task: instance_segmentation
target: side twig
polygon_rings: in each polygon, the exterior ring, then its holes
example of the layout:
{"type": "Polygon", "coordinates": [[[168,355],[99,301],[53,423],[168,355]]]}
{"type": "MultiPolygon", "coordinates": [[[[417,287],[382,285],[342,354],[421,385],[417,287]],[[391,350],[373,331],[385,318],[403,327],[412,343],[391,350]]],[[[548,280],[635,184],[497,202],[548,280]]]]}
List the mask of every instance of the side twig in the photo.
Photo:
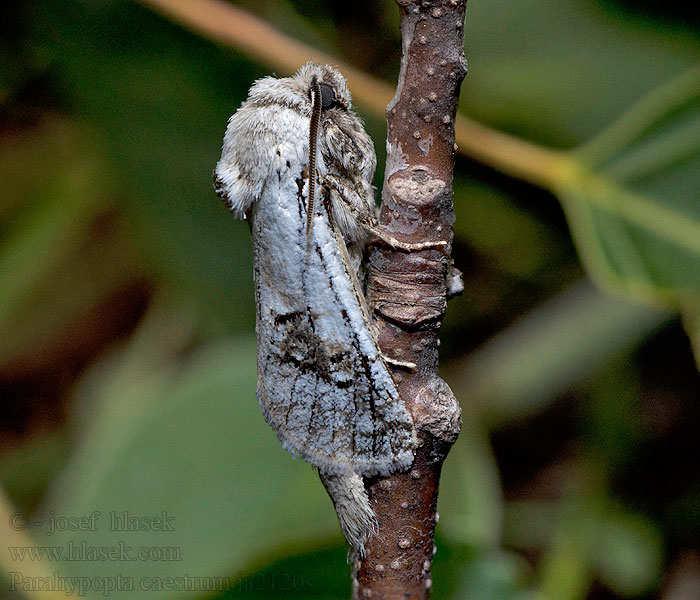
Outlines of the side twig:
{"type": "Polygon", "coordinates": [[[402,396],[414,420],[420,444],[410,471],[385,477],[376,477],[366,483],[380,526],[380,534],[367,542],[365,559],[355,565],[354,596],[362,599],[427,598],[430,590],[438,484],[442,465],[460,430],[460,409],[448,385],[438,377],[438,333],[445,311],[448,292],[455,275],[450,265],[453,222],[452,189],[455,132],[454,127],[460,84],[467,70],[463,50],[463,30],[466,0],[418,3],[397,0],[401,13],[401,27],[404,51],[396,95],[387,108],[388,146],[381,221],[392,235],[409,243],[446,240],[448,244],[410,253],[376,244],[369,255],[368,299],[382,352],[395,359],[416,364],[415,370],[396,369],[394,374],[402,396]]]}

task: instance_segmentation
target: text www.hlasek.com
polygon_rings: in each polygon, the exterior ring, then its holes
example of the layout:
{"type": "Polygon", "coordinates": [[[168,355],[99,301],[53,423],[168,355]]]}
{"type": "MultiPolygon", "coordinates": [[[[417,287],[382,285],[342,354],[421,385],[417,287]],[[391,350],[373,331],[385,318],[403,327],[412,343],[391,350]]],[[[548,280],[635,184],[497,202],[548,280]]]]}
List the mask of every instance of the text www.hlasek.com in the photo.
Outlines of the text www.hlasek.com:
{"type": "Polygon", "coordinates": [[[83,542],[75,544],[69,541],[65,546],[10,546],[8,550],[13,561],[78,561],[170,561],[176,562],[182,560],[181,549],[176,546],[143,546],[134,548],[121,541],[117,544],[112,546],[91,546],[83,542]]]}

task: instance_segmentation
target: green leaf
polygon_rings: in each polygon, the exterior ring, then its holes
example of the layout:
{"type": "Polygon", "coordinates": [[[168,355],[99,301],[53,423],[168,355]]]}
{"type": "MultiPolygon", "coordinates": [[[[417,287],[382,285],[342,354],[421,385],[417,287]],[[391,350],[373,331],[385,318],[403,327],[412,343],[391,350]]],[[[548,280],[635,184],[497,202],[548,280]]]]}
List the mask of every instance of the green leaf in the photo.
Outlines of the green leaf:
{"type": "Polygon", "coordinates": [[[700,67],[695,67],[644,98],[608,130],[581,148],[574,156],[585,166],[561,186],[560,195],[580,254],[589,272],[604,286],[633,296],[647,303],[666,303],[678,308],[689,298],[700,296],[700,205],[697,201],[697,191],[700,186],[700,67]]]}
{"type": "Polygon", "coordinates": [[[569,493],[569,497],[562,505],[560,516],[553,524],[554,533],[551,545],[538,565],[541,575],[541,592],[544,600],[575,600],[585,598],[593,581],[597,579],[619,595],[632,596],[648,591],[658,580],[660,575],[662,550],[660,536],[650,521],[643,517],[627,512],[611,499],[605,483],[596,469],[584,465],[583,476],[569,493]]]}
{"type": "Polygon", "coordinates": [[[479,555],[472,560],[468,562],[462,573],[461,584],[455,598],[467,598],[471,600],[489,600],[493,599],[506,600],[524,600],[531,596],[523,591],[524,576],[527,570],[525,561],[513,554],[499,550],[479,555]]]}
{"type": "Polygon", "coordinates": [[[500,546],[503,523],[503,501],[497,464],[488,440],[488,435],[477,417],[475,408],[470,404],[464,406],[462,430],[458,439],[450,452],[442,471],[439,498],[440,532],[452,542],[484,550],[491,550],[500,546]]]}
{"type": "Polygon", "coordinates": [[[542,0],[536,3],[519,0],[502,0],[497,3],[475,2],[468,5],[465,33],[465,53],[471,69],[462,86],[461,109],[478,120],[552,147],[567,148],[583,142],[602,130],[631,104],[664,81],[687,69],[700,59],[700,47],[697,42],[697,28],[690,22],[676,24],[651,18],[635,19],[613,7],[616,3],[585,0],[542,0]]]}
{"type": "Polygon", "coordinates": [[[627,596],[636,596],[645,592],[658,581],[660,575],[662,550],[660,536],[649,521],[639,516],[618,512],[612,514],[600,524],[599,534],[592,553],[592,562],[596,573],[602,582],[617,594],[627,596]]]}
{"type": "MultiPolygon", "coordinates": [[[[43,535],[43,543],[68,548],[129,548],[133,560],[78,560],[57,562],[54,567],[63,575],[89,577],[103,582],[120,575],[131,582],[139,597],[172,598],[199,595],[207,585],[218,591],[223,583],[219,579],[201,580],[188,587],[183,579],[168,581],[167,577],[229,578],[228,584],[234,584],[234,573],[247,569],[253,561],[279,548],[340,534],[332,507],[311,468],[301,461],[294,461],[279,445],[272,430],[265,424],[255,400],[255,343],[247,337],[210,347],[180,366],[175,358],[160,367],[151,364],[160,346],[157,339],[150,340],[156,351],[150,353],[143,339],[128,351],[129,356],[110,378],[108,362],[101,377],[92,377],[82,390],[85,402],[78,426],[86,430],[35,521],[43,523],[30,533],[43,535]],[[54,517],[89,517],[98,513],[95,527],[89,530],[67,530],[48,535],[54,517]],[[170,526],[162,531],[157,524],[126,531],[113,528],[131,517],[162,518],[170,526]],[[136,554],[141,547],[152,549],[144,558],[136,554]]],[[[114,589],[113,598],[134,598],[134,591],[114,589]]]]}
{"type": "Polygon", "coordinates": [[[596,538],[600,499],[595,497],[596,492],[589,492],[585,498],[581,495],[570,500],[563,506],[561,519],[553,525],[554,531],[552,544],[537,566],[541,576],[540,590],[543,600],[584,600],[593,578],[590,569],[590,553],[596,538]]]}

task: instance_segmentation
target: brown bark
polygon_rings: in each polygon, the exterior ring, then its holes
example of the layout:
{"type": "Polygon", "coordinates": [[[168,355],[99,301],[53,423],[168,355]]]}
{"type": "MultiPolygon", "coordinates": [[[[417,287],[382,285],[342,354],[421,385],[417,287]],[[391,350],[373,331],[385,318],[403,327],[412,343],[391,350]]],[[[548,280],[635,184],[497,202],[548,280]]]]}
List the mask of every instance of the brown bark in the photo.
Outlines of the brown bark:
{"type": "Polygon", "coordinates": [[[460,429],[461,417],[459,406],[448,386],[438,376],[438,333],[445,312],[448,293],[458,287],[450,261],[453,223],[452,184],[454,157],[454,124],[460,85],[467,69],[463,53],[463,30],[466,0],[415,3],[397,0],[401,13],[401,27],[404,51],[396,96],[387,108],[388,144],[381,221],[394,237],[407,242],[447,240],[448,244],[416,252],[406,252],[377,244],[370,250],[368,297],[381,349],[390,358],[416,364],[416,368],[393,370],[402,396],[414,420],[419,440],[413,467],[407,472],[369,479],[366,483],[379,523],[379,532],[366,544],[366,557],[355,565],[353,586],[355,598],[389,599],[400,598],[422,599],[429,597],[439,476],[442,464],[460,429]]]}

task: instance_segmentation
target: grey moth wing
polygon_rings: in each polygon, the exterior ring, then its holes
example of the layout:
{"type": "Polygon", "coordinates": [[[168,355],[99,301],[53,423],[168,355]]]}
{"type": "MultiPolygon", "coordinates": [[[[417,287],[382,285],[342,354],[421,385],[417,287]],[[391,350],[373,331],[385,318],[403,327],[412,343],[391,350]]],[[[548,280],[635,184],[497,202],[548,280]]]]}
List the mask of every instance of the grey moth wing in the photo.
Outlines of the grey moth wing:
{"type": "Polygon", "coordinates": [[[337,235],[326,211],[326,202],[318,202],[309,237],[306,231],[306,197],[301,165],[287,162],[280,156],[259,200],[251,209],[257,305],[258,365],[257,397],[266,420],[275,430],[284,448],[329,474],[340,474],[350,470],[365,476],[390,472],[409,465],[413,459],[415,436],[413,424],[376,342],[363,296],[341,238],[337,235]]]}

